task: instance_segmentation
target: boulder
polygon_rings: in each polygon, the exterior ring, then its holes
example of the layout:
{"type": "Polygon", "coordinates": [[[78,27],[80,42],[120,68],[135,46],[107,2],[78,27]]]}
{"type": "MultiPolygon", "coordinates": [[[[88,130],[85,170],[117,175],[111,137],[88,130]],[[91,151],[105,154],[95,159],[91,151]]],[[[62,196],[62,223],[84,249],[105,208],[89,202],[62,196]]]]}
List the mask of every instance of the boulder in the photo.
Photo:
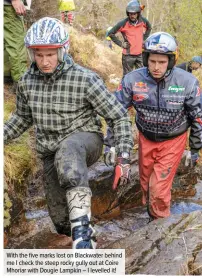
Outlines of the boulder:
{"type": "Polygon", "coordinates": [[[168,218],[160,219],[151,222],[139,229],[132,232],[124,238],[109,244],[104,248],[121,249],[125,249],[126,253],[126,274],[175,275],[192,275],[197,273],[201,273],[202,267],[202,259],[201,255],[202,249],[202,211],[197,211],[184,215],[173,215],[168,218]]]}
{"type": "MultiPolygon", "coordinates": [[[[121,188],[118,188],[117,192],[112,191],[113,173],[113,167],[107,167],[104,163],[99,161],[89,168],[89,178],[90,186],[92,190],[93,194],[92,203],[92,213],[95,218],[99,219],[109,219],[119,215],[121,210],[126,209],[132,208],[141,205],[141,192],[139,179],[138,160],[138,153],[132,154],[131,175],[131,182],[121,188]]],[[[183,197],[195,196],[196,190],[194,185],[197,184],[197,180],[198,174],[189,167],[185,165],[185,158],[186,150],[182,159],[173,182],[172,195],[172,199],[183,197]]]]}

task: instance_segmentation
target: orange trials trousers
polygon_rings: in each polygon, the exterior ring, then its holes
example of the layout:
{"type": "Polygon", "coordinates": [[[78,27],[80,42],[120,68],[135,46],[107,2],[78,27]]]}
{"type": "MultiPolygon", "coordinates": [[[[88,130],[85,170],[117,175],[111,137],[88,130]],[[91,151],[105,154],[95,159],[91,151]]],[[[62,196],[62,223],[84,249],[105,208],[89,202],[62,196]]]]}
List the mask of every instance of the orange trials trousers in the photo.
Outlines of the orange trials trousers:
{"type": "Polygon", "coordinates": [[[187,132],[173,139],[168,140],[161,142],[157,142],[151,141],[145,138],[141,132],[139,134],[139,168],[141,189],[143,194],[142,201],[143,205],[147,204],[149,214],[154,218],[162,218],[170,216],[170,209],[171,191],[172,183],[183,153],[185,148],[187,136],[187,132]]]}

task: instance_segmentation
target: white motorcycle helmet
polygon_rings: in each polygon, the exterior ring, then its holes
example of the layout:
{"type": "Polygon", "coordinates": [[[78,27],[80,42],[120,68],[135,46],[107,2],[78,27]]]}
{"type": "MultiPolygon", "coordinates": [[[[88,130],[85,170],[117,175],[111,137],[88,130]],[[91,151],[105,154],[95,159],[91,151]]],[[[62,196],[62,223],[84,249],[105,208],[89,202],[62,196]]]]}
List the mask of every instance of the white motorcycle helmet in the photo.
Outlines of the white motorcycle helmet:
{"type": "Polygon", "coordinates": [[[50,48],[54,48],[58,49],[58,58],[59,62],[63,62],[65,53],[67,53],[69,49],[69,35],[67,31],[65,29],[63,23],[59,20],[54,18],[46,17],[45,17],[40,19],[31,26],[27,32],[27,33],[24,40],[25,44],[26,48],[27,46],[29,56],[32,62],[35,61],[33,49],[38,48],[43,48],[45,47],[50,48]]]}
{"type": "Polygon", "coordinates": [[[167,55],[169,59],[168,68],[168,70],[173,68],[176,63],[178,56],[178,47],[175,39],[169,34],[165,32],[156,32],[148,37],[145,42],[144,44],[142,56],[143,56],[143,62],[144,66],[148,67],[148,61],[149,53],[160,54],[167,55]]]}

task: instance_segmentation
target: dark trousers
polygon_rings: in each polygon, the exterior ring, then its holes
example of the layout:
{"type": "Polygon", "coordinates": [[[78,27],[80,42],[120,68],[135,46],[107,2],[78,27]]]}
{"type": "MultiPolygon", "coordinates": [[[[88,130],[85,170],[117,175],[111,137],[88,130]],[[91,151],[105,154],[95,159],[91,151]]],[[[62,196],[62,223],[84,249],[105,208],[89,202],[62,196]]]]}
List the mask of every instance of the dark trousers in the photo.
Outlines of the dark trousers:
{"type": "Polygon", "coordinates": [[[45,182],[44,187],[50,216],[55,226],[58,233],[69,235],[71,235],[66,196],[66,191],[75,187],[89,187],[88,176],[88,167],[95,163],[100,157],[102,152],[103,142],[101,136],[95,133],[85,132],[78,132],[69,136],[61,142],[55,154],[47,156],[43,158],[45,182]]]}
{"type": "Polygon", "coordinates": [[[143,65],[142,54],[138,55],[124,55],[123,53],[122,58],[123,74],[123,76],[135,69],[137,69],[143,67],[143,65]]]}

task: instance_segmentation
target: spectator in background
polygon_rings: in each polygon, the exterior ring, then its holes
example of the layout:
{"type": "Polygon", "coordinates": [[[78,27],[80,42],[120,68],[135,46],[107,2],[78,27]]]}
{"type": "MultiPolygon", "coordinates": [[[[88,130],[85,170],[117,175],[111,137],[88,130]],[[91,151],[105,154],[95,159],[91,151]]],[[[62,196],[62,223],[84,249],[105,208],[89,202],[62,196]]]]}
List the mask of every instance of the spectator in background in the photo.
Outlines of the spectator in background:
{"type": "Polygon", "coordinates": [[[202,56],[195,56],[190,60],[192,61],[185,62],[178,65],[176,67],[180,68],[188,72],[192,73],[193,70],[197,70],[201,67],[202,63],[202,56]]]}
{"type": "Polygon", "coordinates": [[[4,83],[13,83],[12,91],[15,92],[17,87],[17,83],[21,76],[23,75],[27,68],[27,56],[26,49],[24,45],[25,28],[24,25],[23,17],[26,13],[25,2],[24,3],[20,0],[4,0],[4,83]]]}
{"type": "Polygon", "coordinates": [[[126,8],[127,17],[119,22],[108,32],[108,36],[111,38],[114,43],[123,48],[122,58],[123,74],[124,75],[135,69],[139,68],[143,66],[142,57],[142,49],[143,43],[149,35],[151,31],[151,25],[148,20],[141,15],[141,11],[143,7],[141,8],[139,1],[135,0],[131,0],[128,4],[126,8]],[[123,37],[123,41],[120,40],[116,35],[119,31],[123,37]]]}
{"type": "Polygon", "coordinates": [[[64,23],[66,23],[70,25],[71,26],[72,26],[75,18],[73,10],[74,12],[75,8],[75,5],[74,0],[59,0],[59,10],[61,14],[61,21],[64,23]]]}

